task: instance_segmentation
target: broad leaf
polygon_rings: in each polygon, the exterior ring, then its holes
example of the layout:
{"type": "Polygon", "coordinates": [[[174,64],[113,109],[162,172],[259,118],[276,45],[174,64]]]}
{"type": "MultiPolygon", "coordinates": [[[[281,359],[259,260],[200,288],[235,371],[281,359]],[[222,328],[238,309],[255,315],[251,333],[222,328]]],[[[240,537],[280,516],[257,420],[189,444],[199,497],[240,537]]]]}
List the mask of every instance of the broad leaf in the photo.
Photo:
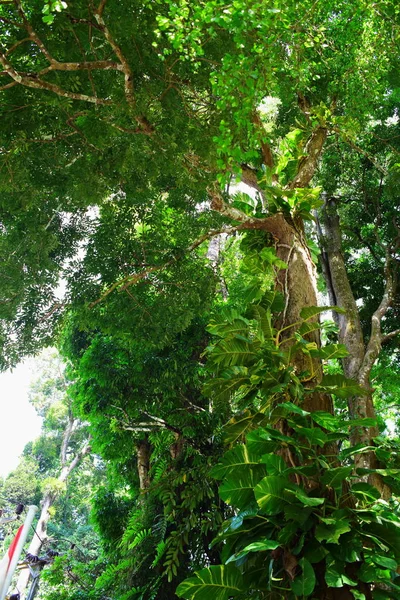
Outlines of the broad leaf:
{"type": "Polygon", "coordinates": [[[274,454],[266,454],[262,456],[261,461],[265,465],[268,475],[279,475],[284,472],[289,468],[281,456],[274,454]]]}
{"type": "Polygon", "coordinates": [[[177,587],[176,594],[180,597],[190,600],[226,600],[231,597],[246,591],[241,573],[237,568],[232,565],[220,565],[208,567],[197,572],[195,576],[185,580],[177,587]]]}
{"type": "Polygon", "coordinates": [[[219,495],[226,503],[241,509],[245,509],[250,503],[252,500],[254,503],[254,489],[262,477],[262,473],[261,475],[252,470],[248,469],[236,475],[235,473],[229,474],[227,478],[219,489],[219,495]]]}
{"type": "Polygon", "coordinates": [[[254,493],[258,504],[265,514],[272,515],[282,512],[285,504],[286,504],[285,495],[285,488],[289,486],[290,488],[290,482],[285,477],[277,476],[268,476],[261,480],[261,482],[254,488],[254,493]]]}
{"type": "Polygon", "coordinates": [[[311,428],[301,427],[298,426],[293,428],[298,432],[298,434],[302,437],[306,438],[310,445],[311,446],[316,445],[322,447],[326,444],[328,440],[326,434],[318,427],[311,428]]]}
{"type": "Polygon", "coordinates": [[[323,524],[318,525],[316,529],[315,537],[319,542],[326,541],[327,543],[331,543],[338,544],[340,536],[345,533],[351,530],[351,527],[348,521],[342,519],[335,522],[327,525],[323,524]]]}
{"type": "Polygon", "coordinates": [[[367,501],[368,502],[374,502],[380,498],[380,492],[373,486],[365,482],[360,482],[352,485],[351,490],[354,495],[367,501]]]}
{"type": "Polygon", "coordinates": [[[265,469],[259,461],[259,456],[253,452],[250,451],[246,445],[242,444],[236,446],[231,450],[225,453],[220,463],[213,468],[210,473],[210,476],[216,479],[222,479],[229,473],[238,469],[256,467],[257,470],[265,473],[265,469]]]}
{"type": "MultiPolygon", "coordinates": [[[[224,439],[226,443],[233,443],[237,441],[250,431],[264,424],[268,423],[268,418],[262,413],[256,413],[246,410],[245,412],[233,417],[224,428],[224,439]]],[[[256,448],[252,448],[250,442],[248,446],[251,451],[257,452],[256,448]]],[[[262,453],[270,451],[267,448],[262,453]]]]}
{"type": "Polygon", "coordinates": [[[291,584],[291,588],[295,595],[301,598],[305,596],[309,596],[313,591],[315,587],[316,581],[315,573],[313,568],[309,561],[302,557],[298,563],[302,570],[301,574],[297,576],[291,584]]]}
{"type": "Polygon", "coordinates": [[[341,344],[329,344],[317,349],[310,349],[310,355],[312,356],[319,357],[324,360],[339,359],[348,356],[348,351],[345,345],[341,344]]]}
{"type": "Polygon", "coordinates": [[[340,489],[344,480],[348,478],[354,468],[350,466],[348,467],[339,467],[328,470],[330,471],[325,472],[321,479],[322,484],[336,489],[340,489]]]}
{"type": "Polygon", "coordinates": [[[321,411],[317,411],[310,414],[313,421],[322,427],[330,431],[338,431],[340,428],[340,421],[337,417],[327,412],[321,411]]]}
{"type": "Polygon", "coordinates": [[[353,396],[361,396],[365,394],[365,391],[354,381],[345,377],[344,375],[338,374],[333,375],[324,375],[319,385],[314,388],[317,391],[321,391],[331,393],[340,398],[345,398],[353,396]]]}
{"type": "Polygon", "coordinates": [[[271,551],[279,547],[280,543],[275,540],[263,540],[265,541],[254,542],[250,544],[244,548],[239,552],[233,555],[227,560],[225,564],[227,564],[241,559],[251,552],[271,551]]]}
{"type": "Polygon", "coordinates": [[[325,312],[333,310],[338,313],[344,314],[346,312],[339,307],[335,306],[329,306],[323,307],[312,306],[308,307],[304,307],[300,313],[300,317],[304,320],[308,320],[315,316],[325,312]]]}

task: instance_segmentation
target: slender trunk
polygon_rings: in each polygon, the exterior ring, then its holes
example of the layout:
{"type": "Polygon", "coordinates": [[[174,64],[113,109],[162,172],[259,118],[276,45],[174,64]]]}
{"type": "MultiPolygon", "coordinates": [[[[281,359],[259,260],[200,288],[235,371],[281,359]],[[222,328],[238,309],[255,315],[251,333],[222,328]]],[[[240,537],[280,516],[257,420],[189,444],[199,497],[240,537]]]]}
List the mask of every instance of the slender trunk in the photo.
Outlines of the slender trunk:
{"type": "MultiPolygon", "coordinates": [[[[345,345],[349,353],[347,357],[343,359],[343,367],[346,377],[352,378],[365,389],[365,394],[349,398],[348,403],[349,411],[351,418],[358,418],[375,417],[370,380],[370,371],[379,354],[380,346],[379,336],[370,335],[374,345],[374,352],[369,352],[364,342],[361,323],[358,309],[348,277],[342,249],[340,223],[335,198],[326,201],[321,212],[322,227],[318,230],[321,245],[326,257],[325,272],[328,288],[331,287],[337,305],[345,310],[344,314],[338,315],[337,322],[339,329],[339,341],[345,345]],[[365,369],[368,362],[369,369],[365,369]]],[[[371,445],[379,432],[377,427],[366,428],[360,427],[352,429],[351,438],[352,445],[360,444],[371,445]]],[[[377,468],[377,460],[374,452],[355,455],[355,467],[377,468]]],[[[379,478],[373,476],[368,479],[380,490],[383,495],[387,495],[388,491],[379,478]]]]}
{"type": "Polygon", "coordinates": [[[150,464],[151,446],[147,438],[147,437],[137,442],[137,466],[139,479],[139,483],[141,494],[147,491],[150,485],[150,478],[149,474],[150,468],[150,464]]]}

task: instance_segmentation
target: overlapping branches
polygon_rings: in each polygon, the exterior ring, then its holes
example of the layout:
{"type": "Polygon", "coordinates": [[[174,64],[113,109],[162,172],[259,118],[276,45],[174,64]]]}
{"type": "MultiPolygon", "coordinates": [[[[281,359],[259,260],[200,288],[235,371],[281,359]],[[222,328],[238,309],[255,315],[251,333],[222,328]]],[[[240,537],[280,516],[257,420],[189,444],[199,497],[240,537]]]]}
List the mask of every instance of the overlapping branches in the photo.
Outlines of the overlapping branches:
{"type": "MultiPolygon", "coordinates": [[[[117,60],[84,60],[76,62],[56,60],[45,43],[35,30],[24,11],[20,0],[12,0],[20,19],[19,23],[1,16],[1,20],[26,31],[28,36],[16,41],[10,48],[0,52],[0,64],[3,70],[0,75],[9,77],[13,80],[0,86],[0,91],[5,90],[17,85],[21,85],[30,88],[39,89],[51,92],[59,96],[96,105],[111,105],[115,103],[108,97],[99,97],[94,89],[92,94],[81,93],[67,89],[53,82],[47,80],[44,76],[54,72],[74,72],[85,71],[89,73],[93,71],[115,71],[124,74],[124,89],[126,101],[131,110],[135,105],[135,99],[133,83],[133,75],[129,63],[121,49],[113,37],[103,17],[106,1],[102,0],[94,13],[94,17],[97,23],[96,29],[102,32],[105,38],[117,60]],[[35,44],[48,63],[46,67],[36,72],[22,72],[13,65],[10,57],[17,48],[24,43],[31,43],[35,44]]],[[[132,114],[133,119],[138,123],[139,127],[135,130],[131,129],[128,133],[142,133],[149,135],[153,132],[153,128],[144,116],[132,114]]]]}

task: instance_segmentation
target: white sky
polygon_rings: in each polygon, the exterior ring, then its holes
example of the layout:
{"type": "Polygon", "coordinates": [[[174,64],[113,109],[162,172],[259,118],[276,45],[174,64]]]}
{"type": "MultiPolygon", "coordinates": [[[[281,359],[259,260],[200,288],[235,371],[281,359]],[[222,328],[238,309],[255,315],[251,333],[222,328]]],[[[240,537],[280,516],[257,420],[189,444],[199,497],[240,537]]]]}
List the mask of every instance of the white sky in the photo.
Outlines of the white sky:
{"type": "Polygon", "coordinates": [[[33,358],[19,365],[11,372],[0,373],[0,477],[4,477],[17,466],[21,454],[26,443],[39,436],[41,427],[41,419],[37,416],[35,410],[28,402],[28,391],[30,383],[35,377],[35,362],[33,358]]]}

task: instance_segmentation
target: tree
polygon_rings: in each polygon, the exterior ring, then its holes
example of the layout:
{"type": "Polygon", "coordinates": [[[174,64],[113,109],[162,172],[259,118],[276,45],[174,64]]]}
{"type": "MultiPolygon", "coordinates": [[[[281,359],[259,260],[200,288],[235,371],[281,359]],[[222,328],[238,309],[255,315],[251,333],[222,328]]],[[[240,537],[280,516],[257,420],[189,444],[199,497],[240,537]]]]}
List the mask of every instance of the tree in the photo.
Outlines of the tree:
{"type": "MultiPolygon", "coordinates": [[[[214,0],[189,6],[184,0],[157,4],[103,1],[95,8],[82,0],[69,7],[61,3],[47,4],[42,15],[40,3],[16,1],[1,7],[0,18],[7,28],[1,39],[6,49],[1,55],[4,102],[2,124],[5,134],[1,185],[4,196],[2,250],[11,256],[4,266],[6,282],[2,311],[5,364],[49,341],[62,314],[71,310],[82,332],[99,332],[121,341],[123,352],[138,337],[149,352],[165,348],[212,304],[214,278],[204,256],[204,243],[217,235],[254,232],[243,258],[251,269],[266,271],[284,297],[278,307],[257,280],[247,292],[262,310],[256,317],[223,315],[222,338],[210,355],[231,369],[229,379],[237,384],[235,392],[244,393],[236,378],[241,368],[257,367],[239,360],[250,343],[257,346],[252,354],[269,353],[274,367],[287,377],[280,391],[306,414],[282,415],[281,434],[296,440],[296,428],[322,430],[313,425],[316,413],[333,414],[332,394],[347,396],[351,416],[374,417],[369,378],[384,336],[394,339],[396,330],[380,330],[395,301],[394,283],[397,266],[397,224],[392,213],[374,225],[380,255],[386,255],[385,293],[375,306],[369,343],[364,344],[359,316],[342,257],[334,197],[336,190],[325,175],[337,145],[360,153],[374,174],[369,182],[370,190],[382,166],[370,149],[371,122],[385,114],[394,119],[399,11],[391,2],[367,3],[307,2],[269,6],[256,2],[227,5],[214,0]],[[329,194],[320,218],[325,228],[320,237],[328,289],[344,314],[338,317],[340,340],[349,345],[350,356],[338,345],[331,357],[344,358],[345,375],[357,378],[363,389],[344,378],[323,379],[322,360],[328,356],[320,347],[315,270],[308,240],[314,211],[320,208],[318,179],[329,194]],[[245,339],[228,338],[224,326],[235,326],[238,320],[245,339]],[[68,289],[65,299],[56,299],[55,289],[61,273],[68,289]],[[21,231],[30,232],[27,249],[18,245],[21,231]],[[247,194],[235,195],[235,182],[245,182],[247,194]],[[236,364],[226,357],[230,343],[235,344],[236,364]],[[24,211],[15,210],[15,195],[24,198],[24,211]],[[271,109],[271,96],[278,100],[276,115],[271,109]]],[[[383,495],[388,493],[371,447],[377,432],[370,421],[361,420],[352,432],[356,469],[362,468],[383,495]]],[[[302,553],[292,594],[307,596],[315,589],[301,584],[314,579],[322,598],[327,585],[333,598],[348,597],[352,585],[339,574],[335,587],[322,570],[316,576],[302,553]]],[[[291,452],[281,450],[285,464],[304,485],[296,491],[297,505],[319,500],[310,496],[310,478],[295,469],[306,467],[320,447],[336,461],[338,447],[318,433],[320,442],[310,441],[310,453],[298,451],[300,464],[289,467],[291,452]]],[[[385,145],[385,191],[398,176],[394,148],[385,145]]],[[[338,168],[337,185],[356,181],[360,161],[355,159],[348,168],[338,168]]],[[[254,402],[263,380],[268,390],[269,374],[255,372],[250,385],[254,402]]],[[[365,577],[353,591],[361,598],[370,592],[365,577]]],[[[127,428],[136,417],[131,405],[121,424],[127,428]]],[[[141,489],[147,488],[146,467],[141,476],[141,489]]],[[[368,235],[362,234],[362,242],[371,245],[368,235]]],[[[340,427],[331,433],[343,436],[340,427]]]]}
{"type": "MultiPolygon", "coordinates": [[[[26,465],[30,465],[30,471],[27,477],[28,483],[27,488],[34,482],[36,489],[36,497],[38,502],[38,485],[40,480],[41,496],[41,512],[36,526],[34,535],[28,549],[30,555],[37,557],[48,540],[47,528],[56,501],[66,490],[67,483],[76,468],[90,451],[89,440],[83,424],[72,415],[70,400],[68,396],[68,381],[64,373],[64,367],[58,356],[50,355],[46,360],[40,377],[33,385],[31,391],[31,401],[43,419],[43,433],[36,441],[28,445],[25,451],[26,456],[22,460],[15,472],[15,477],[19,470],[26,465]],[[31,478],[36,470],[37,478],[31,478]]],[[[24,569],[19,576],[17,587],[20,594],[24,595],[30,576],[29,569],[24,569]]],[[[23,503],[30,501],[23,490],[16,499],[23,503]]],[[[6,483],[11,479],[10,487],[12,483],[13,473],[7,478],[6,483]]]]}

